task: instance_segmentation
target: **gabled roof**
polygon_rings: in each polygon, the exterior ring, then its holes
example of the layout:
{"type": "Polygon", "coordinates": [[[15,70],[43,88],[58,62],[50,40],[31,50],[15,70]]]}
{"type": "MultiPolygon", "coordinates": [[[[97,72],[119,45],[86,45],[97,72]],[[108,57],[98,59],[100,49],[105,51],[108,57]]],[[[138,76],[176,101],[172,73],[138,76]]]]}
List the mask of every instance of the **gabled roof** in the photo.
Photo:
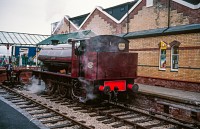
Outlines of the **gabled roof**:
{"type": "Polygon", "coordinates": [[[60,43],[58,44],[64,44],[68,42],[68,39],[72,39],[74,38],[76,39],[87,38],[95,36],[95,32],[94,34],[91,30],[87,30],[83,31],[76,32],[65,34],[61,34],[53,35],[45,40],[44,40],[37,44],[38,45],[50,45],[52,44],[52,40],[56,40],[60,43]]]}
{"type": "Polygon", "coordinates": [[[12,32],[0,31],[0,45],[3,44],[19,45],[34,45],[42,41],[43,40],[47,39],[50,36],[48,35],[34,34],[24,33],[12,32]]]}
{"type": "MultiPolygon", "coordinates": [[[[65,19],[66,19],[78,30],[82,29],[81,28],[84,24],[88,20],[95,10],[98,10],[116,23],[119,24],[125,19],[128,15],[129,14],[143,1],[141,0],[133,0],[135,1],[125,3],[115,6],[105,9],[102,8],[98,6],[92,11],[90,13],[75,17],[71,18],[70,18],[67,16],[66,16],[61,20],[57,26],[53,31],[53,33],[62,25],[62,21],[65,19]]],[[[190,8],[192,9],[196,9],[200,8],[200,5],[199,0],[171,0],[173,1],[180,4],[190,8]]]]}
{"type": "Polygon", "coordinates": [[[98,6],[95,8],[88,14],[82,15],[79,17],[79,16],[72,18],[71,18],[68,16],[67,15],[61,20],[60,21],[57,25],[57,27],[53,30],[53,34],[62,24],[62,21],[65,19],[69,21],[77,30],[80,30],[81,28],[84,24],[86,22],[96,9],[98,10],[107,16],[112,20],[117,23],[121,23],[126,17],[128,14],[129,13],[136,7],[137,7],[137,5],[143,0],[134,0],[133,2],[129,2],[115,6],[110,8],[104,9],[98,6]],[[120,15],[118,16],[117,12],[121,11],[121,8],[124,7],[125,11],[120,12],[120,15]],[[110,11],[108,10],[114,10],[115,13],[112,15],[108,13],[110,11]],[[75,22],[71,21],[74,20],[75,22]],[[106,12],[107,10],[108,12],[106,12]],[[77,26],[78,25],[80,26],[77,26]]]}

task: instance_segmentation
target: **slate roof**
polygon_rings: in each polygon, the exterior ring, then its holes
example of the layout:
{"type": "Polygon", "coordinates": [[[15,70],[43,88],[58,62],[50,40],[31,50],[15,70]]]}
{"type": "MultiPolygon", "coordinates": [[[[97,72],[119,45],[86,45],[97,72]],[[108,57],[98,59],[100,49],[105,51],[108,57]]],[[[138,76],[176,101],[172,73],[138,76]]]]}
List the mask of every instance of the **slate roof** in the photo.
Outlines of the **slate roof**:
{"type": "Polygon", "coordinates": [[[70,18],[68,19],[71,20],[75,25],[80,26],[89,14],[90,13],[82,15],[76,17],[70,18]]]}
{"type": "Polygon", "coordinates": [[[105,11],[116,19],[119,20],[134,6],[137,1],[131,1],[133,2],[129,2],[115,6],[105,9],[102,9],[105,11]]]}
{"type": "Polygon", "coordinates": [[[44,40],[37,44],[38,45],[50,45],[52,44],[52,40],[58,40],[59,44],[64,44],[68,42],[68,39],[72,39],[74,38],[78,39],[90,37],[95,36],[95,34],[90,30],[84,30],[86,31],[72,32],[74,33],[61,34],[53,35],[45,40],[44,40]]]}
{"type": "Polygon", "coordinates": [[[200,0],[182,0],[184,1],[194,5],[198,5],[200,2],[200,0]]]}

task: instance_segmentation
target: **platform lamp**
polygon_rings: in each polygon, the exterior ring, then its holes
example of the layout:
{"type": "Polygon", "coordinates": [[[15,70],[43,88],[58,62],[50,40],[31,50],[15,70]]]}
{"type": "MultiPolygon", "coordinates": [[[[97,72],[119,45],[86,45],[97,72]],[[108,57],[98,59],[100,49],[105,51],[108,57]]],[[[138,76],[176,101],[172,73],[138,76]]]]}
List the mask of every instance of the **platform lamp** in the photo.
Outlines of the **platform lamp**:
{"type": "Polygon", "coordinates": [[[10,63],[9,52],[9,48],[11,45],[10,44],[6,44],[7,50],[8,63],[10,63]]]}

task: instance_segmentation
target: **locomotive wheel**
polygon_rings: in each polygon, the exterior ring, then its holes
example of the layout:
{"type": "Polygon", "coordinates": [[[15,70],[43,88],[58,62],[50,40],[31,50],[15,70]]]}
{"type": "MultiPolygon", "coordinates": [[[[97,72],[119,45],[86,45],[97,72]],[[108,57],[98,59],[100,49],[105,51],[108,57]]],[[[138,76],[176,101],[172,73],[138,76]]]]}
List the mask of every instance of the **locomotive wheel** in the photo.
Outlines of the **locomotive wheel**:
{"type": "Polygon", "coordinates": [[[66,86],[62,85],[59,85],[58,88],[59,95],[64,98],[65,97],[67,96],[68,92],[66,86]]]}
{"type": "Polygon", "coordinates": [[[50,95],[55,93],[55,92],[57,88],[55,85],[50,82],[48,85],[48,90],[47,91],[50,95]]]}
{"type": "Polygon", "coordinates": [[[71,98],[74,100],[78,100],[82,102],[86,102],[87,101],[87,97],[85,92],[86,92],[83,88],[82,90],[82,86],[79,82],[75,82],[77,83],[74,83],[73,88],[71,88],[71,98]]]}

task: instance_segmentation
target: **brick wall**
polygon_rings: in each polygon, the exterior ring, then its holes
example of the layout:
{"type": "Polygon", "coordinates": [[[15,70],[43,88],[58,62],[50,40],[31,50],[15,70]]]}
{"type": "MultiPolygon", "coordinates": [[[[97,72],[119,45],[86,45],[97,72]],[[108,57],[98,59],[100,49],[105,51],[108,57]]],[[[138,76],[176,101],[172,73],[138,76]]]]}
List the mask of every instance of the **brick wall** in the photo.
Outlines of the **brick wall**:
{"type": "Polygon", "coordinates": [[[64,19],[61,24],[58,28],[54,33],[55,34],[61,34],[73,32],[77,31],[77,29],[71,24],[70,23],[67,19],[64,18],[64,19]]]}
{"type": "MultiPolygon", "coordinates": [[[[129,30],[130,32],[137,31],[153,29],[159,28],[163,28],[168,26],[168,10],[167,3],[163,4],[164,3],[157,0],[154,1],[154,6],[148,7],[145,6],[145,0],[143,0],[138,6],[137,8],[130,13],[130,19],[129,30]]],[[[170,11],[170,26],[174,26],[183,25],[189,24],[191,17],[192,19],[191,14],[187,14],[181,11],[180,13],[178,10],[173,9],[173,10],[170,11]]],[[[173,4],[171,4],[172,8],[174,8],[173,4]]],[[[181,6],[182,8],[186,8],[185,6],[181,6]]],[[[124,27],[123,30],[125,30],[126,27],[124,27]]],[[[182,11],[186,11],[188,10],[184,10],[182,11]]]]}
{"type": "Polygon", "coordinates": [[[174,88],[180,89],[195,90],[200,92],[200,38],[200,33],[193,33],[191,34],[185,34],[173,35],[154,37],[142,38],[134,39],[130,39],[130,51],[133,52],[137,52],[139,57],[138,62],[138,76],[144,77],[147,79],[146,82],[140,78],[136,81],[138,82],[147,83],[145,84],[150,84],[150,80],[153,86],[154,85],[160,85],[162,86],[170,84],[174,88]],[[169,44],[174,41],[175,40],[181,43],[179,47],[179,68],[177,72],[171,71],[171,50],[169,46],[167,49],[166,56],[166,70],[164,71],[159,70],[159,50],[160,50],[158,45],[160,41],[164,41],[168,44],[169,44]],[[180,85],[170,82],[161,82],[163,79],[167,81],[171,80],[172,81],[177,81],[183,82],[178,84],[180,84],[180,85]],[[187,83],[190,83],[190,86],[193,87],[193,85],[198,86],[194,88],[188,88],[187,83]],[[148,79],[153,78],[160,79],[160,81],[154,81],[148,79]],[[184,81],[185,83],[184,85],[183,83],[184,81]]]}
{"type": "Polygon", "coordinates": [[[114,34],[116,30],[117,29],[113,29],[115,28],[111,26],[108,22],[103,19],[98,15],[95,15],[91,20],[89,24],[85,27],[85,30],[92,30],[95,34],[99,35],[108,34],[114,34]]]}
{"type": "Polygon", "coordinates": [[[83,25],[82,29],[85,30],[91,30],[95,33],[99,35],[106,34],[116,34],[117,29],[115,28],[117,28],[117,24],[112,20],[109,18],[104,14],[97,9],[93,12],[92,16],[86,21],[87,22],[83,25]]]}

